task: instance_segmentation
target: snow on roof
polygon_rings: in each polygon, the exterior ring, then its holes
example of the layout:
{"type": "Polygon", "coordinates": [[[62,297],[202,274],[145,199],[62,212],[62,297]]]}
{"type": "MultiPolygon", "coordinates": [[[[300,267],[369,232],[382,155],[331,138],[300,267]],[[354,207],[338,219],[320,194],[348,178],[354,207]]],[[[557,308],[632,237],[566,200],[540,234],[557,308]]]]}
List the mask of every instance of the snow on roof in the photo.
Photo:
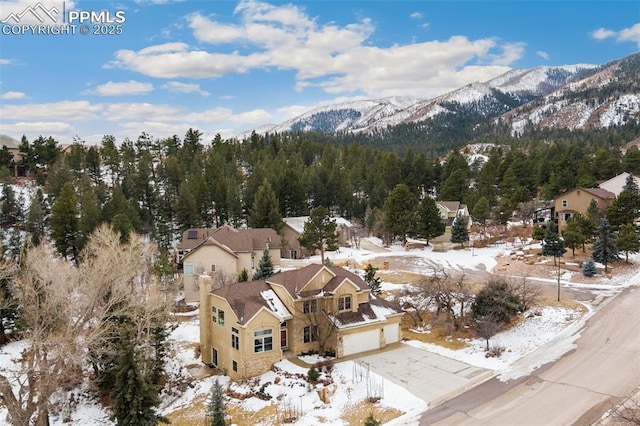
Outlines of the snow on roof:
{"type": "Polygon", "coordinates": [[[272,312],[274,313],[283,321],[294,318],[292,315],[283,303],[278,297],[273,290],[268,290],[266,291],[262,291],[260,294],[267,304],[272,312]]]}
{"type": "MultiPolygon", "coordinates": [[[[295,231],[301,235],[304,231],[304,224],[309,220],[309,216],[301,216],[297,217],[291,217],[283,218],[284,222],[295,231]]],[[[349,228],[353,226],[350,221],[344,218],[340,217],[332,217],[331,219],[335,221],[337,225],[347,227],[349,228]]]]}

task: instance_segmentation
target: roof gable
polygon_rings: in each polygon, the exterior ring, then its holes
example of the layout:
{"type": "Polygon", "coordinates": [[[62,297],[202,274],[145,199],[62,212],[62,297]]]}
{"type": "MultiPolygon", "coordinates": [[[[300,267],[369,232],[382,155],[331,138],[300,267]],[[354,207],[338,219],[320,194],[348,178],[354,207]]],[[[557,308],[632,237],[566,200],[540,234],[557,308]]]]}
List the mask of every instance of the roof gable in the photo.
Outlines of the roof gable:
{"type": "Polygon", "coordinates": [[[272,276],[267,279],[268,284],[280,285],[286,289],[293,299],[306,296],[324,291],[333,292],[346,278],[359,291],[367,290],[368,286],[361,277],[341,267],[333,266],[325,266],[317,264],[312,264],[296,270],[281,272],[272,276]],[[323,271],[327,274],[324,281],[320,280],[318,284],[309,286],[309,284],[319,277],[323,271]]]}
{"type": "Polygon", "coordinates": [[[253,319],[260,311],[265,310],[272,314],[281,321],[292,318],[291,314],[287,309],[284,304],[265,282],[264,280],[236,283],[227,285],[212,292],[215,295],[227,301],[238,321],[239,325],[245,325],[253,319]]]}

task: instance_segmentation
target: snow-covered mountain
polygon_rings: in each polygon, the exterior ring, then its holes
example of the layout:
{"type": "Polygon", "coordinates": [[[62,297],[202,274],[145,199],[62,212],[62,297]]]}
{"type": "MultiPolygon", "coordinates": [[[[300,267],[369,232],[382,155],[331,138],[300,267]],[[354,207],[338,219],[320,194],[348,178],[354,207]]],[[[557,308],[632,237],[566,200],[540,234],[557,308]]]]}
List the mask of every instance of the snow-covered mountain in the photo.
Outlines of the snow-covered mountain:
{"type": "Polygon", "coordinates": [[[513,133],[518,133],[528,126],[561,127],[577,128],[586,127],[604,127],[622,123],[631,116],[637,117],[640,110],[640,90],[634,90],[632,80],[638,81],[640,53],[603,65],[580,64],[554,67],[538,67],[530,69],[515,69],[489,81],[473,83],[432,99],[415,99],[399,97],[357,101],[320,106],[282,124],[265,126],[254,130],[258,133],[298,131],[369,133],[404,123],[419,123],[431,118],[446,120],[447,114],[473,114],[475,118],[493,119],[511,127],[513,133]],[[611,97],[602,98],[604,92],[611,92],[611,97]],[[591,98],[589,93],[599,93],[598,97],[591,98]],[[619,86],[621,81],[627,82],[623,86],[619,86]]]}

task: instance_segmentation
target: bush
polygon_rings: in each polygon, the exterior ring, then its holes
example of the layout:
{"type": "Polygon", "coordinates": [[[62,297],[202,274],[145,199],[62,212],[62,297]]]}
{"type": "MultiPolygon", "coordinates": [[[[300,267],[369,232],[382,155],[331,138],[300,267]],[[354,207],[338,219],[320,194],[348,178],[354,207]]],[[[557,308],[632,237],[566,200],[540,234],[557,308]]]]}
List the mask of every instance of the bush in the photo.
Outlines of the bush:
{"type": "Polygon", "coordinates": [[[545,231],[546,230],[542,227],[536,227],[533,232],[532,237],[535,241],[536,240],[540,241],[544,239],[545,231]]]}
{"type": "Polygon", "coordinates": [[[307,374],[307,378],[310,383],[317,383],[318,379],[319,379],[320,373],[316,368],[315,365],[309,369],[307,374]]]}
{"type": "Polygon", "coordinates": [[[588,259],[584,264],[583,269],[583,275],[590,277],[594,276],[597,272],[595,264],[593,260],[592,259],[588,259]]]}
{"type": "Polygon", "coordinates": [[[474,318],[489,317],[501,323],[505,323],[518,314],[522,306],[522,302],[519,296],[509,284],[504,281],[491,281],[479,292],[478,292],[472,305],[472,311],[474,318]]]}
{"type": "Polygon", "coordinates": [[[364,425],[365,426],[380,426],[381,424],[379,420],[375,419],[375,418],[372,413],[366,419],[364,425]]]}

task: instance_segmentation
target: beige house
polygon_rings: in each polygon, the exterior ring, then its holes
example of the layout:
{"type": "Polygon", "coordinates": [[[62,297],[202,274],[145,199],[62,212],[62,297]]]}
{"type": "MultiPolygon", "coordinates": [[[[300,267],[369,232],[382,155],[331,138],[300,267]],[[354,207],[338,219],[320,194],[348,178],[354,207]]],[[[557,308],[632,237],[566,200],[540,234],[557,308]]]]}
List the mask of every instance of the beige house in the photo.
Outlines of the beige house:
{"type": "Polygon", "coordinates": [[[436,243],[451,242],[451,229],[456,218],[459,215],[467,220],[467,227],[470,231],[472,224],[472,220],[468,208],[465,204],[462,204],[458,201],[436,201],[436,205],[439,211],[440,216],[445,223],[445,233],[442,235],[430,240],[431,242],[436,243]]]}
{"type": "MultiPolygon", "coordinates": [[[[298,239],[304,232],[304,224],[309,220],[309,216],[302,216],[298,217],[289,217],[283,219],[284,225],[281,231],[283,244],[282,242],[281,258],[300,259],[305,258],[311,255],[300,243],[298,239]]],[[[352,223],[345,219],[340,217],[334,217],[336,224],[336,232],[338,239],[338,246],[349,246],[354,228],[352,223]]]]}
{"type": "Polygon", "coordinates": [[[228,226],[218,228],[208,229],[191,229],[184,232],[181,243],[177,246],[178,252],[178,261],[182,271],[184,284],[185,302],[198,302],[198,292],[197,277],[202,274],[209,274],[219,287],[225,283],[236,282],[240,273],[246,268],[249,279],[255,274],[265,249],[269,251],[274,268],[280,265],[281,238],[276,231],[270,228],[246,229],[238,229],[228,226]]]}
{"type": "Polygon", "coordinates": [[[592,200],[595,200],[601,212],[605,212],[614,199],[615,194],[605,189],[599,188],[575,188],[557,196],[554,200],[553,211],[553,216],[559,232],[563,230],[567,227],[567,221],[576,213],[586,214],[592,200]]]}
{"type": "Polygon", "coordinates": [[[213,280],[208,276],[200,276],[200,340],[202,360],[205,364],[224,369],[231,378],[236,379],[254,376],[268,371],[274,363],[288,356],[294,356],[304,352],[334,352],[338,358],[370,350],[379,349],[401,340],[400,320],[403,313],[398,306],[372,295],[368,286],[359,276],[342,268],[312,264],[297,270],[282,272],[263,280],[231,284],[213,291],[209,290],[213,280]]]}

